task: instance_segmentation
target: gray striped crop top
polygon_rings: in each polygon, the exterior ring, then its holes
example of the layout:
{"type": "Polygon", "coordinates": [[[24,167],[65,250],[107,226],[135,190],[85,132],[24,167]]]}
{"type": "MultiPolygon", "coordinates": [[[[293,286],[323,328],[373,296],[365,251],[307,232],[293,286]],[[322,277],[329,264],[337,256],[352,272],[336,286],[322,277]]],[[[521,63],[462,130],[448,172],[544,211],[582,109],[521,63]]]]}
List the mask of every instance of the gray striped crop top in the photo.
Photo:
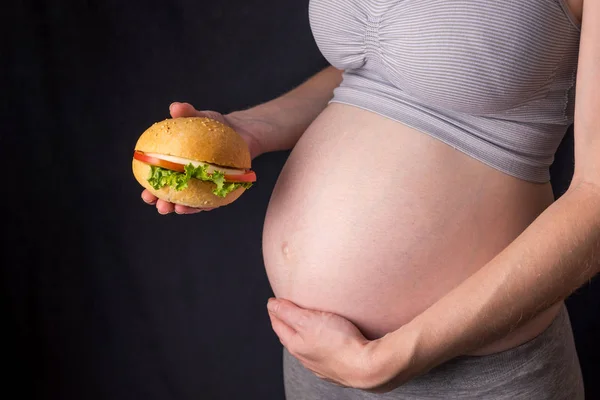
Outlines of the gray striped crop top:
{"type": "Polygon", "coordinates": [[[311,0],[309,8],[311,28],[318,47],[330,64],[344,71],[342,83],[335,90],[332,102],[346,103],[375,112],[430,135],[499,170],[524,180],[541,183],[550,181],[549,169],[559,144],[573,121],[576,72],[580,33],[579,26],[563,0],[311,0]]]}

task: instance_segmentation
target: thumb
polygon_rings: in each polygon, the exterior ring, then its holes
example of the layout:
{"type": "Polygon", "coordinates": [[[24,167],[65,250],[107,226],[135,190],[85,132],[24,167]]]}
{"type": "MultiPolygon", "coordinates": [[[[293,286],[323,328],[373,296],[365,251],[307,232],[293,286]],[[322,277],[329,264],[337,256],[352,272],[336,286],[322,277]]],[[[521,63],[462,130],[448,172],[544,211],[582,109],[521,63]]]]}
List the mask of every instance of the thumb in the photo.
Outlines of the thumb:
{"type": "Polygon", "coordinates": [[[173,102],[169,107],[170,115],[171,113],[172,118],[185,117],[205,117],[213,119],[218,121],[222,123],[226,123],[223,117],[219,112],[213,111],[200,111],[195,109],[191,104],[187,103],[173,102]]]}
{"type": "Polygon", "coordinates": [[[270,313],[298,332],[305,330],[313,319],[313,316],[311,311],[304,309],[285,299],[269,299],[267,306],[270,313]]]}

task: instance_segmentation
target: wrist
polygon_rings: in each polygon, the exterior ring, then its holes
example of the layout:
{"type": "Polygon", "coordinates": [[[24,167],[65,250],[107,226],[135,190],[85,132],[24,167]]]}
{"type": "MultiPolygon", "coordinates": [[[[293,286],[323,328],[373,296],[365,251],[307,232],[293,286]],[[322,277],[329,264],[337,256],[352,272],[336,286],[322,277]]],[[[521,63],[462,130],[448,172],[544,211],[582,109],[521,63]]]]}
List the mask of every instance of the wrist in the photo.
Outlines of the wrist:
{"type": "Polygon", "coordinates": [[[426,369],[421,360],[417,359],[418,351],[417,347],[418,341],[418,336],[416,331],[405,325],[397,330],[387,334],[381,338],[370,342],[370,356],[372,368],[372,373],[369,379],[372,385],[379,392],[384,392],[392,390],[424,372],[426,369]]]}
{"type": "Polygon", "coordinates": [[[267,139],[275,129],[273,123],[262,116],[258,115],[251,109],[242,111],[235,111],[224,116],[230,126],[243,137],[248,145],[253,160],[260,155],[270,151],[265,143],[267,139]]]}
{"type": "Polygon", "coordinates": [[[316,116],[311,115],[319,113],[311,107],[311,101],[287,94],[268,102],[248,109],[231,113],[228,117],[240,121],[244,128],[255,138],[261,153],[289,150],[293,148],[301,136],[316,116]]]}

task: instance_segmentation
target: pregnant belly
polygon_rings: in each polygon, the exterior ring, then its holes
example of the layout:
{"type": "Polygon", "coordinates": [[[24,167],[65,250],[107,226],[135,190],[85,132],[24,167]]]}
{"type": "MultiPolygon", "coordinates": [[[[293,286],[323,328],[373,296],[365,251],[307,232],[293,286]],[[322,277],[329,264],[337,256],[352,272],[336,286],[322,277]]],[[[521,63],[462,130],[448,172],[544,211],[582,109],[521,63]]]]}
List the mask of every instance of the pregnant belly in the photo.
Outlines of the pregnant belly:
{"type": "Polygon", "coordinates": [[[303,307],[333,312],[349,319],[369,338],[380,337],[409,321],[491,259],[519,235],[552,200],[551,186],[527,183],[499,172],[424,134],[373,113],[346,105],[332,104],[312,124],[293,150],[274,189],[265,220],[263,250],[267,274],[276,296],[286,298],[303,307]]]}

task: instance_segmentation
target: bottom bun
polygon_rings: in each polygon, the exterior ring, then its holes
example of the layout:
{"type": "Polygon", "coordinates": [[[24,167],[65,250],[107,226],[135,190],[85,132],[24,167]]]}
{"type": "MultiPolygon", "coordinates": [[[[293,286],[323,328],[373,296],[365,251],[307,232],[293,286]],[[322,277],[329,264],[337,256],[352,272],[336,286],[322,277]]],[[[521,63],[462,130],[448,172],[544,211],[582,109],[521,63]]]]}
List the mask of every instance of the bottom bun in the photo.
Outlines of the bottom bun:
{"type": "Polygon", "coordinates": [[[132,167],[133,173],[137,181],[154,195],[160,199],[173,203],[196,208],[213,208],[227,205],[238,199],[245,190],[245,188],[241,187],[229,193],[223,198],[212,193],[215,187],[214,182],[207,182],[192,178],[188,183],[188,187],[182,190],[178,191],[170,187],[164,187],[158,190],[155,189],[149,184],[148,179],[151,174],[151,169],[149,165],[135,159],[132,161],[132,167]]]}

